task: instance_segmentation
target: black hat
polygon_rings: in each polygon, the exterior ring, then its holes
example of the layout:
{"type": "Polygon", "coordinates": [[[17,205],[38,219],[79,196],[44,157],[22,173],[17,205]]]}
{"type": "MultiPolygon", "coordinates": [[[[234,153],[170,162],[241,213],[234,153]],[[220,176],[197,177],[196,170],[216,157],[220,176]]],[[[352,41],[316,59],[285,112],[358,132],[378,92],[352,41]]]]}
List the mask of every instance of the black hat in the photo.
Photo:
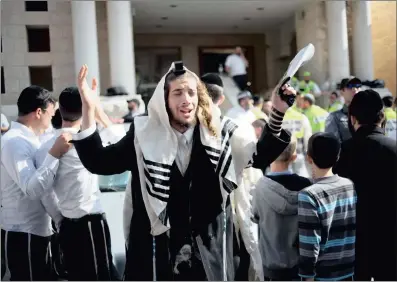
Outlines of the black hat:
{"type": "Polygon", "coordinates": [[[371,89],[361,91],[354,95],[354,96],[349,106],[349,110],[352,115],[356,117],[357,111],[359,111],[364,114],[369,115],[373,115],[377,113],[382,110],[384,105],[383,104],[382,98],[380,97],[379,93],[371,89]]]}
{"type": "Polygon", "coordinates": [[[77,87],[66,87],[61,93],[59,97],[59,108],[69,113],[81,113],[82,111],[82,103],[79,91],[77,87]]]}
{"type": "Polygon", "coordinates": [[[49,91],[39,86],[35,85],[31,85],[22,90],[17,102],[18,110],[19,115],[26,115],[37,110],[39,108],[46,109],[49,103],[55,104],[55,99],[51,95],[49,91]]]}
{"type": "Polygon", "coordinates": [[[217,85],[221,87],[223,87],[223,82],[219,75],[215,73],[205,73],[201,78],[202,82],[204,82],[206,84],[212,84],[217,85]]]}
{"type": "Polygon", "coordinates": [[[356,85],[360,86],[362,85],[362,81],[356,77],[352,76],[350,76],[350,77],[342,79],[339,89],[343,89],[347,87],[349,85],[356,85]]]}

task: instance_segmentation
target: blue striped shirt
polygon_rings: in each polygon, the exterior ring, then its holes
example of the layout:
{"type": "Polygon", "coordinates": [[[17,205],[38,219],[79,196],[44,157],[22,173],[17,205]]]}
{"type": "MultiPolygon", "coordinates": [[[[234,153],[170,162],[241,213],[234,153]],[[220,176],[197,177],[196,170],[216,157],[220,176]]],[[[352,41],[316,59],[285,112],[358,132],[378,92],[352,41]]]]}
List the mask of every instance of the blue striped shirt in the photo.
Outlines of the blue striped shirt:
{"type": "Polygon", "coordinates": [[[299,250],[300,254],[299,267],[299,275],[304,278],[310,278],[315,277],[316,280],[341,280],[350,277],[354,274],[355,244],[356,205],[357,199],[353,184],[350,180],[335,175],[316,180],[314,184],[306,188],[299,193],[298,200],[299,232],[299,250]]]}

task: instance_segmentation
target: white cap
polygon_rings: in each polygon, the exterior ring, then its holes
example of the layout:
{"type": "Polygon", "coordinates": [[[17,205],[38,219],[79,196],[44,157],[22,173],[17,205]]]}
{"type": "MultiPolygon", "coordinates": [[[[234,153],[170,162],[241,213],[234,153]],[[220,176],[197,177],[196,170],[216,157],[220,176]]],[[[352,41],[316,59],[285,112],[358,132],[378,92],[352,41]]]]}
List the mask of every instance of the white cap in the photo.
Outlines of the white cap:
{"type": "Polygon", "coordinates": [[[252,93],[251,95],[250,91],[246,91],[248,90],[241,92],[237,95],[237,99],[239,100],[245,98],[252,98],[252,93]]]}

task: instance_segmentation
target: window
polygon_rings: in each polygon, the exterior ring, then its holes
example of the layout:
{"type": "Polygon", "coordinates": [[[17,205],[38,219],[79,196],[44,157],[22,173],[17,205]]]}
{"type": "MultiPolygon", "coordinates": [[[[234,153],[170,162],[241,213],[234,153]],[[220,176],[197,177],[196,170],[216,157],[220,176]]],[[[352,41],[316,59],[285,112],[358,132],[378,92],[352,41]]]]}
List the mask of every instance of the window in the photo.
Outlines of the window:
{"type": "Polygon", "coordinates": [[[52,70],[51,66],[30,66],[29,68],[30,82],[31,85],[37,85],[42,87],[50,91],[53,91],[52,70]]]}
{"type": "Polygon", "coordinates": [[[47,26],[26,26],[27,30],[28,48],[28,52],[50,52],[50,42],[49,27],[47,26]]]}
{"type": "Polygon", "coordinates": [[[4,69],[5,68],[1,67],[1,94],[4,94],[5,92],[5,88],[4,73],[4,69]]]}
{"type": "Polygon", "coordinates": [[[30,12],[35,12],[48,11],[48,5],[47,1],[25,1],[25,11],[30,12]]]}

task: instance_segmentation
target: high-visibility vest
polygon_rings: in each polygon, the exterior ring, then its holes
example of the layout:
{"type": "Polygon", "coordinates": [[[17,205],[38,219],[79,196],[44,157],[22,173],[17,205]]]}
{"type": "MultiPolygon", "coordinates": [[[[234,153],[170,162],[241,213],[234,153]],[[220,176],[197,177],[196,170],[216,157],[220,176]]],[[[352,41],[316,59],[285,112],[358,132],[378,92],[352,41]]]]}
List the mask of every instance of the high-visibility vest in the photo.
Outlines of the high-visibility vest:
{"type": "Polygon", "coordinates": [[[329,113],[320,107],[316,105],[312,105],[309,109],[303,111],[303,113],[308,119],[311,125],[313,134],[317,132],[324,132],[325,130],[325,123],[329,113]]]}
{"type": "Polygon", "coordinates": [[[328,112],[331,113],[339,110],[343,108],[343,104],[340,101],[336,101],[328,107],[328,112]]]}
{"type": "Polygon", "coordinates": [[[389,138],[397,139],[397,115],[395,111],[391,108],[385,108],[384,113],[385,113],[386,123],[385,132],[386,136],[391,137],[389,138]]]}
{"type": "Polygon", "coordinates": [[[302,80],[299,84],[299,91],[303,94],[312,93],[312,94],[314,93],[315,83],[315,82],[311,80],[307,83],[305,82],[307,81],[302,80]]]}
{"type": "Polygon", "coordinates": [[[283,119],[282,128],[283,128],[291,132],[291,134],[295,136],[298,142],[297,147],[297,153],[302,153],[304,149],[303,146],[304,142],[303,137],[304,137],[303,118],[303,114],[298,111],[297,111],[291,107],[286,112],[283,119]]]}
{"type": "Polygon", "coordinates": [[[293,88],[297,91],[299,91],[299,83],[300,83],[298,79],[296,77],[292,77],[290,83],[293,88]]]}

